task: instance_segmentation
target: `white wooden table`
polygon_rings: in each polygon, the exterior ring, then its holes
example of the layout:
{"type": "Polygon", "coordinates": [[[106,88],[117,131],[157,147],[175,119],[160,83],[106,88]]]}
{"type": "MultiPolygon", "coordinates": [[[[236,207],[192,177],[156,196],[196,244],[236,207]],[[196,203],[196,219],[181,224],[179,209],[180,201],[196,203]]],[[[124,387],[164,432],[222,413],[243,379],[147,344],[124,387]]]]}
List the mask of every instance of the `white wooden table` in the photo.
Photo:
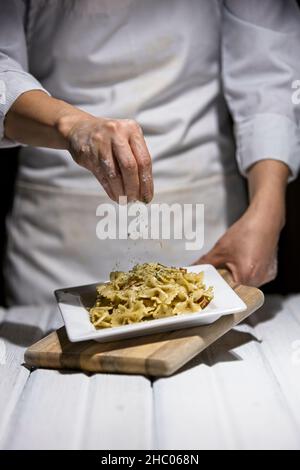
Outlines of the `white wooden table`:
{"type": "Polygon", "coordinates": [[[142,376],[102,375],[87,375],[79,373],[38,370],[30,372],[22,363],[25,348],[62,323],[55,308],[20,307],[5,311],[0,309],[0,449],[221,449],[300,449],[300,295],[288,298],[269,297],[263,310],[253,316],[250,320],[230,333],[173,377],[152,381],[142,376]]]}

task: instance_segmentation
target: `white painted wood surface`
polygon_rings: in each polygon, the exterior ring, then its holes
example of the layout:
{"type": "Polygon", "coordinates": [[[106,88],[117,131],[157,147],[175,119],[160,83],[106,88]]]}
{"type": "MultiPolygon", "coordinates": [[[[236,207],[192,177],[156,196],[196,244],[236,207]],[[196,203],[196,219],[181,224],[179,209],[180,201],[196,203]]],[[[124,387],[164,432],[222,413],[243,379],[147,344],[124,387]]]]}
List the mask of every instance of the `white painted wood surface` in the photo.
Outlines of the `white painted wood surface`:
{"type": "MultiPolygon", "coordinates": [[[[292,343],[296,338],[300,338],[300,327],[290,313],[288,307],[290,302],[274,297],[268,299],[265,308],[252,317],[249,324],[239,327],[240,334],[234,331],[203,354],[204,364],[186,370],[167,380],[161,379],[154,384],[156,436],[161,448],[177,448],[274,449],[300,449],[299,407],[300,403],[300,365],[296,366],[292,364],[292,343]]],[[[300,316],[300,297],[297,302],[300,316]]]]}
{"type": "Polygon", "coordinates": [[[253,316],[250,320],[227,335],[173,377],[156,380],[153,384],[146,378],[138,376],[112,375],[87,375],[80,373],[63,373],[47,370],[30,371],[21,365],[24,349],[60,322],[55,309],[19,308],[6,311],[0,310],[0,448],[5,449],[272,449],[300,449],[300,296],[294,296],[284,300],[278,296],[268,298],[265,308],[253,316]],[[5,356],[1,346],[5,345],[5,356]]]}
{"type": "Polygon", "coordinates": [[[24,351],[27,346],[46,334],[50,330],[59,326],[56,309],[25,308],[27,309],[13,309],[7,312],[0,325],[0,336],[5,343],[7,355],[6,364],[0,367],[0,448],[9,449],[75,449],[92,448],[103,449],[107,448],[142,449],[152,448],[152,420],[153,416],[151,383],[147,378],[136,376],[99,375],[89,376],[82,373],[62,372],[46,370],[38,370],[31,372],[22,365],[24,351]]]}
{"type": "Polygon", "coordinates": [[[31,344],[41,338],[48,331],[48,327],[51,309],[47,308],[43,309],[21,308],[16,308],[5,312],[1,311],[0,322],[0,330],[1,354],[2,358],[0,366],[0,448],[5,438],[9,423],[15,409],[21,397],[25,386],[30,376],[30,371],[23,366],[22,367],[24,350],[31,344]]]}

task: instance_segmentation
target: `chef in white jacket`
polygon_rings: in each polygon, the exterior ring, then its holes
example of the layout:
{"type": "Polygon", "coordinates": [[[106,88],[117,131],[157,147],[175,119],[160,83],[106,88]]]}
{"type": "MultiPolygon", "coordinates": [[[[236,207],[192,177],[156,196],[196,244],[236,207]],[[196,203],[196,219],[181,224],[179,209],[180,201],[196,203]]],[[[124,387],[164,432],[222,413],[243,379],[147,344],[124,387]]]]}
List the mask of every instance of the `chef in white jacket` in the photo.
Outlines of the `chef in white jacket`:
{"type": "Polygon", "coordinates": [[[113,268],[126,269],[135,261],[160,261],[167,264],[185,265],[200,260],[229,268],[237,281],[259,285],[272,279],[276,272],[276,252],[279,235],[284,223],[284,198],[287,181],[298,173],[300,157],[299,108],[292,103],[292,82],[300,77],[300,15],[296,0],[113,0],[1,0],[0,35],[0,142],[2,147],[22,144],[13,212],[8,223],[8,243],[6,265],[7,290],[10,304],[35,304],[52,300],[52,290],[58,287],[93,282],[105,277],[113,268]],[[155,240],[99,240],[96,235],[96,208],[102,203],[127,195],[129,200],[152,201],[159,202],[202,203],[205,207],[205,243],[198,252],[185,250],[184,240],[172,240],[162,243],[155,240]],[[248,203],[242,175],[247,178],[249,193],[248,203]]]}

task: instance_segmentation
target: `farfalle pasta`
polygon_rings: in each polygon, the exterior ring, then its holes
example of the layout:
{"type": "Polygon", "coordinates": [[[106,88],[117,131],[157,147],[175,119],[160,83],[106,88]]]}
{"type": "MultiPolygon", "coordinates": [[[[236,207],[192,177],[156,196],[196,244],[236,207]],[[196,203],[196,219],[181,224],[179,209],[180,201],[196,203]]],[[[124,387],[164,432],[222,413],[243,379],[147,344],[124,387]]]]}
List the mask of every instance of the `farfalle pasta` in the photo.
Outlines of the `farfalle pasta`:
{"type": "Polygon", "coordinates": [[[130,272],[112,272],[110,276],[110,282],[98,286],[96,303],[89,311],[91,321],[96,329],[114,327],[188,313],[197,312],[204,309],[213,299],[213,289],[204,285],[203,273],[191,273],[182,268],[166,267],[158,263],[138,264],[130,272]]]}

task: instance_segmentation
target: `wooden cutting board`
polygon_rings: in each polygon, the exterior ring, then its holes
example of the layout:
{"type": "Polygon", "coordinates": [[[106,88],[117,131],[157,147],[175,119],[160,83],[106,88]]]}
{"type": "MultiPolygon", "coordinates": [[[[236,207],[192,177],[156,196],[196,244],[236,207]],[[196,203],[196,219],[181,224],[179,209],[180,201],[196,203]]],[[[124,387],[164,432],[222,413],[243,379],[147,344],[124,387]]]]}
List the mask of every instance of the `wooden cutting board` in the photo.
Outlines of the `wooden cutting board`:
{"type": "Polygon", "coordinates": [[[27,365],[39,368],[62,369],[74,369],[91,372],[138,374],[158,377],[171,375],[193,358],[262,306],[264,302],[264,295],[259,289],[238,285],[234,285],[228,272],[220,271],[223,276],[247,305],[247,310],[241,313],[222,317],[214,324],[171,332],[107,343],[86,342],[72,343],[68,340],[64,327],[54,332],[27,349],[25,353],[25,361],[27,365]]]}

